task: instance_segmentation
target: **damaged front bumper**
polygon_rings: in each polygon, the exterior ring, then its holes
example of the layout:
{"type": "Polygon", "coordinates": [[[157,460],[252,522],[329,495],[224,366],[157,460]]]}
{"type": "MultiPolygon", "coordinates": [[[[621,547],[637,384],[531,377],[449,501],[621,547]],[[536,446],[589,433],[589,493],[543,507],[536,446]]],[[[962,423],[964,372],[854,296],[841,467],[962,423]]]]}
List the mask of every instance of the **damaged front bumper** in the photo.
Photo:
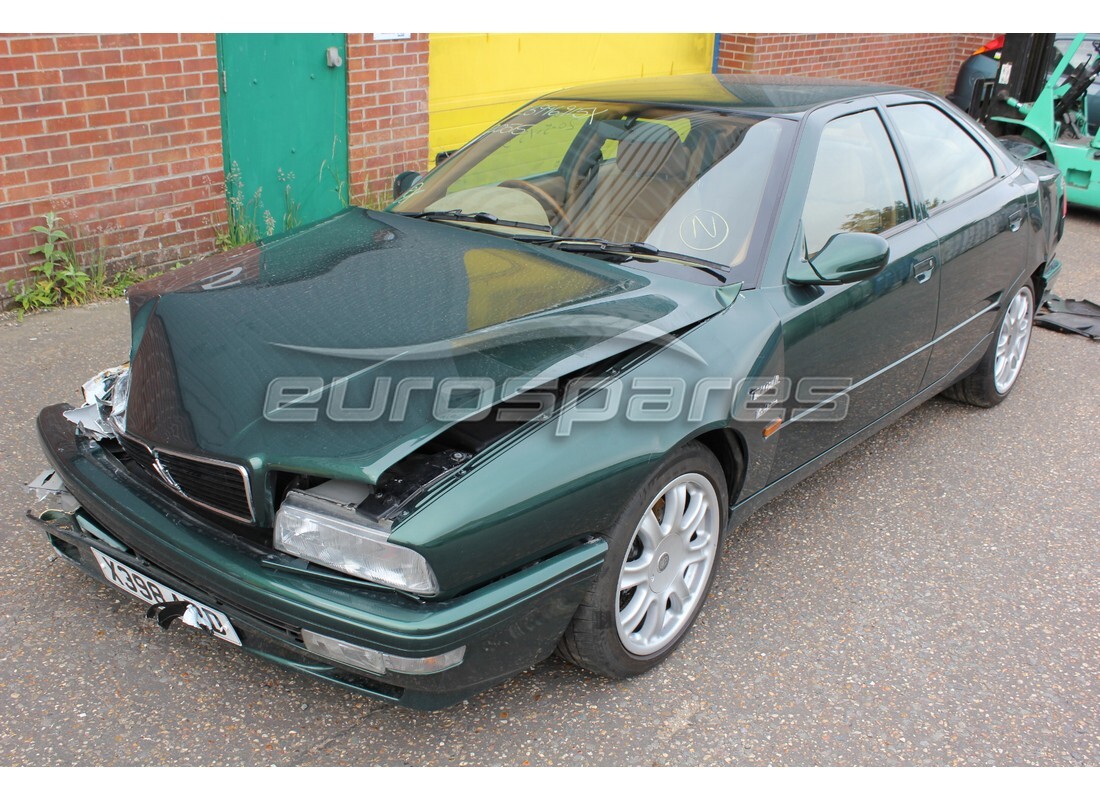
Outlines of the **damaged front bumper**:
{"type": "Polygon", "coordinates": [[[603,562],[607,546],[601,539],[588,542],[454,599],[432,602],[319,576],[271,568],[273,551],[233,535],[135,478],[118,459],[90,438],[76,433],[64,415],[67,405],[44,408],[38,419],[39,436],[66,494],[78,504],[37,518],[57,553],[108,585],[95,551],[228,617],[245,649],[289,668],[408,707],[430,709],[443,708],[526,669],[550,654],[603,562]],[[379,664],[448,664],[433,674],[406,674],[388,670],[380,674],[319,656],[306,648],[304,637],[343,643],[353,651],[379,655],[379,664]],[[461,662],[445,661],[461,651],[461,662]]]}

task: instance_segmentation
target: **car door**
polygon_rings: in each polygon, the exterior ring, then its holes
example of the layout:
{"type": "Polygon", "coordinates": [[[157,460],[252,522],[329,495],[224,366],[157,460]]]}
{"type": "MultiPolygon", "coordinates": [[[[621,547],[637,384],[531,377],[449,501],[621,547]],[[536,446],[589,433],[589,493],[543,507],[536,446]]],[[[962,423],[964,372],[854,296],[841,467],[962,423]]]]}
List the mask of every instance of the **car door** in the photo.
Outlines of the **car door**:
{"type": "Polygon", "coordinates": [[[834,234],[849,231],[880,233],[890,244],[889,262],[883,271],[872,278],[841,286],[801,286],[787,282],[776,302],[781,318],[788,408],[773,462],[771,480],[779,479],[913,397],[918,392],[928,362],[929,344],[935,329],[938,300],[937,237],[912,204],[902,163],[876,104],[866,101],[862,110],[807,125],[820,133],[816,139],[804,136],[804,147],[814,147],[815,156],[802,211],[801,240],[795,243],[793,258],[812,258],[834,234]]]}
{"type": "Polygon", "coordinates": [[[929,102],[908,102],[888,105],[888,119],[913,168],[915,201],[929,215],[928,224],[940,240],[939,314],[932,351],[924,384],[929,385],[948,374],[953,368],[982,351],[996,319],[1002,293],[1013,286],[1025,268],[1025,255],[1028,251],[1027,196],[1005,175],[1004,165],[966,127],[941,108],[929,102]]]}

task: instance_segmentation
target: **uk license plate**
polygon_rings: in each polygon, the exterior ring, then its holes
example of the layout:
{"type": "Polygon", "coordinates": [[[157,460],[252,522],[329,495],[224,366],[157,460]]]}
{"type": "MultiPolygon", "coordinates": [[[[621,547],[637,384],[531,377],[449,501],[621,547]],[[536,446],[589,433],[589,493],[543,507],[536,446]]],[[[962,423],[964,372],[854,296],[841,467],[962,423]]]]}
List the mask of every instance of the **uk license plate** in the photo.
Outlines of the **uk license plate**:
{"type": "Polygon", "coordinates": [[[104,577],[112,584],[131,595],[149,604],[183,601],[190,605],[180,618],[181,622],[195,628],[206,631],[218,638],[238,646],[242,644],[228,618],[219,611],[196,601],[135,570],[130,567],[91,548],[104,577]]]}

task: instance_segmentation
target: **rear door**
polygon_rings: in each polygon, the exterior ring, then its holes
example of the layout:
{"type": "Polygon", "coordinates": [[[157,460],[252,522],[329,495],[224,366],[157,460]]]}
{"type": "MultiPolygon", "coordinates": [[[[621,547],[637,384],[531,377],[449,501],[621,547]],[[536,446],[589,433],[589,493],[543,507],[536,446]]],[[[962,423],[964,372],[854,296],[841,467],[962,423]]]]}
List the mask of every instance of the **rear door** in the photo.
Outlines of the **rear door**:
{"type": "Polygon", "coordinates": [[[924,382],[927,386],[949,373],[957,364],[983,350],[994,325],[1003,292],[1013,286],[1024,270],[1030,229],[1026,196],[1005,174],[1005,165],[959,122],[939,107],[925,101],[889,105],[888,118],[911,163],[915,178],[913,185],[914,201],[928,214],[928,223],[940,241],[939,313],[933,350],[924,382]]]}

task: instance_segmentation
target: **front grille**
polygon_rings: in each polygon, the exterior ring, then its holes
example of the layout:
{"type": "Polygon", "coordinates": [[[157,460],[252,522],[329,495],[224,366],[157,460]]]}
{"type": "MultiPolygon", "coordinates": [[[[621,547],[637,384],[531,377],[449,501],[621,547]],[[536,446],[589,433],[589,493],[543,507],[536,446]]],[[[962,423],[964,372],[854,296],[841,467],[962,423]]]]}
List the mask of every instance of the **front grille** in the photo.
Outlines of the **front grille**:
{"type": "Polygon", "coordinates": [[[156,454],[161,464],[188,498],[197,500],[242,519],[251,521],[252,517],[245,474],[238,468],[226,464],[212,463],[182,456],[160,452],[156,454]]]}
{"type": "Polygon", "coordinates": [[[247,472],[242,466],[212,459],[153,448],[128,437],[123,440],[123,448],[144,474],[188,500],[205,508],[247,523],[255,521],[247,472]]]}
{"type": "Polygon", "coordinates": [[[156,477],[153,465],[154,461],[152,453],[148,448],[132,440],[123,438],[122,443],[123,449],[128,456],[149,476],[156,477]]]}

